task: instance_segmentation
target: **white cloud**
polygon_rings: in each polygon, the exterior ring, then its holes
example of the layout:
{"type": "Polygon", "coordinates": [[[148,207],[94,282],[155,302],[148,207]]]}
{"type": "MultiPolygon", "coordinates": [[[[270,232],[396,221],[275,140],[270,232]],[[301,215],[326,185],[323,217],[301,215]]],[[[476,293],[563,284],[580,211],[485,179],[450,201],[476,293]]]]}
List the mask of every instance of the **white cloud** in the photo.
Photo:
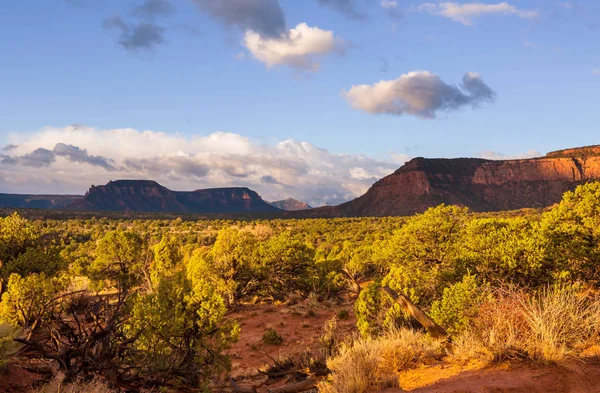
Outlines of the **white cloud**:
{"type": "Polygon", "coordinates": [[[353,108],[372,114],[413,115],[425,118],[435,118],[437,111],[445,111],[458,109],[466,105],[476,106],[484,101],[493,101],[495,97],[495,92],[485,84],[479,75],[475,73],[468,73],[464,75],[463,80],[460,86],[448,85],[436,75],[427,71],[414,71],[403,75],[394,80],[383,80],[372,85],[356,85],[347,91],[343,91],[342,95],[353,108]]]}
{"type": "Polygon", "coordinates": [[[311,27],[304,23],[300,23],[286,34],[276,38],[263,36],[257,32],[250,30],[245,33],[244,44],[254,58],[263,63],[269,68],[281,65],[287,65],[299,69],[311,71],[315,71],[319,69],[318,58],[331,53],[343,51],[344,42],[341,38],[335,37],[332,31],[323,30],[317,27],[311,27]]]}
{"type": "Polygon", "coordinates": [[[505,2],[494,4],[488,4],[477,2],[459,4],[455,2],[442,2],[437,4],[433,3],[424,3],[417,7],[416,10],[436,15],[442,16],[465,25],[472,25],[474,19],[486,15],[514,15],[524,19],[532,19],[538,17],[539,13],[533,10],[524,10],[520,9],[515,6],[505,2]]]}
{"type": "Polygon", "coordinates": [[[398,7],[398,5],[397,1],[387,0],[381,0],[381,7],[387,9],[393,9],[398,7]]]}
{"type": "Polygon", "coordinates": [[[543,155],[539,152],[534,150],[529,150],[528,152],[511,155],[507,155],[500,153],[492,151],[486,151],[480,154],[479,157],[484,159],[493,160],[504,160],[521,159],[525,159],[539,157],[543,155]]]}
{"type": "Polygon", "coordinates": [[[203,136],[185,137],[181,135],[131,129],[95,129],[82,126],[71,126],[63,128],[48,127],[32,134],[15,134],[8,139],[9,148],[0,152],[0,182],[3,192],[22,193],[66,193],[83,194],[91,184],[103,184],[111,180],[124,179],[152,179],[174,190],[190,190],[215,187],[242,186],[254,189],[267,200],[278,200],[293,197],[315,206],[340,203],[361,195],[377,180],[393,172],[402,163],[391,157],[381,160],[360,156],[333,153],[309,143],[288,140],[272,145],[261,144],[238,134],[218,132],[203,136]]]}
{"type": "Polygon", "coordinates": [[[596,68],[592,69],[592,74],[595,75],[600,75],[600,68],[596,68]]]}
{"type": "Polygon", "coordinates": [[[402,13],[398,5],[398,2],[394,0],[381,0],[381,6],[386,13],[391,17],[397,19],[402,17],[402,13]]]}

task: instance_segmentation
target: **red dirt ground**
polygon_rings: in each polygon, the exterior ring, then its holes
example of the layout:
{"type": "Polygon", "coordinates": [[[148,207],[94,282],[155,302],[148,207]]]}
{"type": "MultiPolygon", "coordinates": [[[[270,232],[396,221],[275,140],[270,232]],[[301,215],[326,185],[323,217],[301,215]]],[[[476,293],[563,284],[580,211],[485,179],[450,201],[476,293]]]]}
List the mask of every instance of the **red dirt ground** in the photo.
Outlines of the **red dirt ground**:
{"type": "Polygon", "coordinates": [[[278,359],[283,356],[301,353],[306,350],[316,350],[326,322],[337,315],[340,310],[348,310],[349,318],[344,320],[338,320],[338,327],[344,336],[351,335],[356,331],[356,323],[352,303],[344,302],[338,305],[332,302],[328,304],[320,303],[315,307],[311,308],[305,300],[304,302],[294,305],[245,305],[230,316],[240,323],[241,330],[239,340],[228,352],[232,359],[232,377],[256,374],[259,368],[267,364],[274,364],[270,358],[278,359]],[[270,328],[275,329],[283,339],[282,345],[266,345],[262,343],[262,337],[265,331],[270,328]],[[315,313],[310,313],[311,309],[315,313]]]}
{"type": "Polygon", "coordinates": [[[28,391],[34,383],[36,381],[40,379],[40,375],[27,371],[19,363],[10,363],[7,370],[0,371],[0,393],[23,393],[28,391]]]}
{"type": "Polygon", "coordinates": [[[461,371],[457,370],[451,370],[454,366],[449,366],[450,371],[445,372],[441,369],[413,370],[402,375],[399,379],[414,377],[422,377],[420,388],[417,382],[414,387],[394,388],[386,389],[381,393],[398,393],[402,392],[425,393],[600,393],[600,359],[590,359],[580,371],[575,372],[555,367],[536,368],[531,365],[517,365],[461,371]],[[427,381],[427,374],[433,378],[427,381]]]}
{"type": "MultiPolygon", "coordinates": [[[[348,310],[349,319],[337,320],[341,335],[348,336],[356,334],[355,321],[352,300],[345,300],[341,303],[325,302],[311,306],[306,300],[294,305],[274,304],[243,305],[230,315],[239,322],[241,329],[239,341],[228,350],[232,360],[232,376],[241,387],[258,386],[259,393],[286,383],[285,378],[269,385],[266,377],[257,372],[277,359],[309,350],[315,352],[318,348],[318,339],[323,333],[325,323],[343,310],[348,310]],[[283,337],[282,345],[266,345],[261,341],[264,331],[271,327],[283,337]]],[[[381,393],[400,393],[404,392],[425,393],[600,393],[600,357],[592,358],[577,372],[554,367],[539,368],[526,364],[518,364],[489,367],[474,363],[461,365],[439,362],[402,372],[399,378],[399,387],[386,389],[381,393]]],[[[12,363],[6,372],[0,373],[0,393],[26,393],[39,376],[25,370],[16,363],[12,363]]]]}

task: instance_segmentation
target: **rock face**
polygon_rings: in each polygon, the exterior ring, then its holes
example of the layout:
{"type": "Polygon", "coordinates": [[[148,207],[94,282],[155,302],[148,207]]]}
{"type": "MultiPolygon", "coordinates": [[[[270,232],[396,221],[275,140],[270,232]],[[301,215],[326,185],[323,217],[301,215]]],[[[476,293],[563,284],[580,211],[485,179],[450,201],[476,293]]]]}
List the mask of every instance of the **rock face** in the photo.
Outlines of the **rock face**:
{"type": "Polygon", "coordinates": [[[310,216],[370,216],[409,215],[422,212],[429,208],[443,203],[465,206],[477,212],[510,210],[524,208],[538,208],[550,206],[560,201],[564,193],[583,183],[600,179],[600,145],[583,148],[570,149],[553,152],[544,157],[530,159],[495,161],[469,158],[447,159],[435,159],[415,158],[392,174],[376,182],[366,194],[354,200],[335,207],[327,207],[310,210],[310,216]]]}
{"type": "Polygon", "coordinates": [[[279,209],[286,211],[299,211],[304,210],[311,209],[311,206],[310,206],[304,202],[291,198],[287,198],[287,199],[268,203],[279,209]]]}
{"type": "Polygon", "coordinates": [[[65,209],[83,198],[82,196],[54,195],[29,195],[7,194],[0,194],[0,208],[21,208],[44,209],[65,209]]]}
{"type": "Polygon", "coordinates": [[[84,196],[41,196],[0,194],[0,207],[17,208],[31,208],[94,211],[162,212],[177,213],[247,213],[251,212],[264,213],[274,213],[282,211],[265,202],[256,192],[246,188],[223,188],[199,190],[188,192],[172,191],[153,181],[141,180],[122,180],[110,182],[102,186],[92,186],[84,196]]]}
{"type": "Polygon", "coordinates": [[[280,210],[266,203],[256,192],[246,188],[226,188],[208,189],[186,192],[172,191],[153,181],[139,180],[121,180],[110,182],[103,186],[92,186],[83,199],[70,206],[71,209],[84,210],[96,210],[146,212],[199,213],[233,213],[256,212],[280,212],[280,210]]]}

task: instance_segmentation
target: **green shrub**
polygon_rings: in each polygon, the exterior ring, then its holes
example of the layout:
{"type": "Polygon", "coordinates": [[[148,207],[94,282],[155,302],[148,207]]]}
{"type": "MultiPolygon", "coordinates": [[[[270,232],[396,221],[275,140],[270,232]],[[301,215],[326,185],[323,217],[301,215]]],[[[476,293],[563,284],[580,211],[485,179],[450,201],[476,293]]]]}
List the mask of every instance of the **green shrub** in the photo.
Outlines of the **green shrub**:
{"type": "Polygon", "coordinates": [[[271,328],[269,328],[263,333],[262,340],[263,343],[269,345],[278,345],[282,344],[283,340],[283,339],[275,329],[271,328]]]}
{"type": "Polygon", "coordinates": [[[479,307],[486,295],[485,289],[479,286],[475,276],[469,274],[464,276],[463,280],[449,287],[445,288],[441,299],[434,301],[431,308],[430,315],[436,322],[446,329],[449,334],[453,335],[466,331],[471,324],[472,320],[476,315],[479,307]]]}
{"type": "Polygon", "coordinates": [[[385,329],[394,328],[406,325],[406,317],[400,306],[392,301],[388,296],[382,296],[381,285],[378,283],[372,283],[362,290],[355,304],[355,312],[357,319],[357,327],[363,338],[381,334],[385,329]]]}
{"type": "Polygon", "coordinates": [[[345,320],[349,319],[349,313],[347,309],[341,309],[337,314],[337,318],[341,320],[345,320]]]}

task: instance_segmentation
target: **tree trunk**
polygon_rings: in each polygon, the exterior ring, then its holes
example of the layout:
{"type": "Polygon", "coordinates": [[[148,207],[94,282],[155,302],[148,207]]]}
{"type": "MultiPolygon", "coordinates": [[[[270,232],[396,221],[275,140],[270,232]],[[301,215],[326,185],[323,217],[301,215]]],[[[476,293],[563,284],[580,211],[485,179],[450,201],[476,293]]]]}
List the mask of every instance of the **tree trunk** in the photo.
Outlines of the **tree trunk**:
{"type": "Polygon", "coordinates": [[[292,384],[277,388],[269,389],[268,390],[269,393],[296,393],[305,391],[316,387],[317,379],[315,378],[309,378],[305,380],[294,384],[292,384]]]}
{"type": "Polygon", "coordinates": [[[382,289],[384,291],[409,314],[415,319],[430,333],[433,338],[440,339],[447,339],[448,335],[446,331],[434,321],[424,312],[421,310],[405,296],[396,292],[387,286],[383,286],[382,289]]]}

